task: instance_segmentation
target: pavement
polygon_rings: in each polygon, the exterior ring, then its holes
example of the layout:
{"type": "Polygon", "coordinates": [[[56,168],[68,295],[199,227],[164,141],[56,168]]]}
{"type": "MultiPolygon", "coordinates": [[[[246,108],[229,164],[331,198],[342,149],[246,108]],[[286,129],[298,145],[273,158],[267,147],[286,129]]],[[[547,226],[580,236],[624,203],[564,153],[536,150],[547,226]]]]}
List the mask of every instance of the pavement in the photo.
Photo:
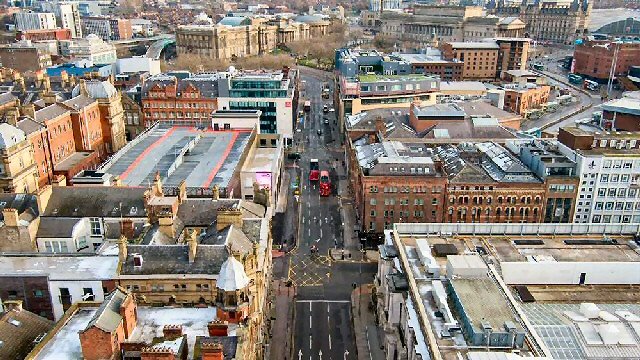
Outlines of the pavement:
{"type": "Polygon", "coordinates": [[[286,282],[281,280],[274,280],[272,283],[272,292],[275,306],[270,317],[272,324],[270,336],[269,359],[276,360],[291,359],[290,352],[293,334],[290,330],[293,323],[293,308],[295,293],[295,287],[286,287],[286,282]]]}
{"type": "Polygon", "coordinates": [[[358,360],[385,360],[385,355],[381,346],[379,328],[376,323],[376,318],[371,306],[372,293],[374,290],[373,284],[366,284],[358,287],[352,292],[351,301],[353,316],[353,320],[356,338],[357,355],[358,360]]]}

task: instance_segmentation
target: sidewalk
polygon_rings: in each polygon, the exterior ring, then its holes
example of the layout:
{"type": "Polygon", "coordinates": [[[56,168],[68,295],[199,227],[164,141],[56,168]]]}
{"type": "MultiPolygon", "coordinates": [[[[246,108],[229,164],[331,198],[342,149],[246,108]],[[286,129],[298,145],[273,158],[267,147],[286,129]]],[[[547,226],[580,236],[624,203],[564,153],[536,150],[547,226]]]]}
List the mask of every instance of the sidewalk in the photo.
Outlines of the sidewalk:
{"type": "Polygon", "coordinates": [[[279,195],[277,200],[276,209],[276,213],[283,213],[286,211],[289,192],[290,180],[290,175],[288,171],[283,171],[283,174],[279,191],[279,195]]]}
{"type": "Polygon", "coordinates": [[[359,287],[354,290],[351,295],[352,313],[358,360],[385,360],[384,351],[379,347],[381,346],[378,334],[378,328],[375,322],[375,315],[369,307],[371,300],[371,294],[373,290],[373,284],[367,284],[359,287]]]}
{"type": "Polygon", "coordinates": [[[269,359],[276,360],[291,359],[293,332],[293,315],[295,303],[294,301],[295,287],[285,287],[285,280],[274,280],[272,284],[273,293],[275,297],[275,306],[271,311],[270,317],[275,319],[272,323],[271,332],[269,342],[269,359]]]}

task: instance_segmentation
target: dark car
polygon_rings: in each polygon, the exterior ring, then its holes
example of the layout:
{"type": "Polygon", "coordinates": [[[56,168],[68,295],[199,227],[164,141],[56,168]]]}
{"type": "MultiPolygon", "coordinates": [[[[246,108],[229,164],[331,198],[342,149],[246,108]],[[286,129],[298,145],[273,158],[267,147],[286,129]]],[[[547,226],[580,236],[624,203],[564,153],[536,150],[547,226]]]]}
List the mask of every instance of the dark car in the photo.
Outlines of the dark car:
{"type": "Polygon", "coordinates": [[[295,160],[299,160],[301,158],[301,154],[297,152],[291,152],[287,154],[287,158],[290,159],[295,160]]]}

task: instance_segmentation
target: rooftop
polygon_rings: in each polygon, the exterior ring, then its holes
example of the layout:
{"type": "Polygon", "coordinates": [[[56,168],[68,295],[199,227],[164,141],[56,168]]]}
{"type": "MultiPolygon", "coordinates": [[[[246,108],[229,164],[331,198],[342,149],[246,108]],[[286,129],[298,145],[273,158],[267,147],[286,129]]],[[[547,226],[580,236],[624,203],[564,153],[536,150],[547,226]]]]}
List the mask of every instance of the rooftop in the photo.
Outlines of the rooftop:
{"type": "Polygon", "coordinates": [[[54,187],[51,189],[52,193],[44,212],[43,216],[70,217],[119,217],[123,216],[130,217],[145,217],[146,213],[144,201],[144,193],[147,189],[140,187],[115,187],[93,186],[84,186],[80,187],[54,187]]]}
{"type": "Polygon", "coordinates": [[[33,359],[40,360],[82,359],[82,352],[78,332],[84,330],[96,313],[98,308],[96,307],[83,307],[78,309],[47,343],[42,349],[33,359]]]}
{"type": "Polygon", "coordinates": [[[405,144],[399,141],[387,141],[380,143],[369,143],[365,136],[353,142],[356,154],[360,167],[366,170],[367,175],[371,175],[426,176],[436,176],[440,175],[436,171],[432,157],[432,149],[419,145],[405,144]]]}
{"type": "Polygon", "coordinates": [[[367,75],[358,75],[357,78],[361,83],[380,82],[397,82],[415,80],[435,80],[435,77],[421,74],[392,75],[365,74],[367,75]]]}
{"type": "MultiPolygon", "coordinates": [[[[146,307],[138,306],[137,311],[137,325],[129,338],[130,341],[152,343],[154,339],[162,337],[164,325],[182,325],[183,332],[187,337],[190,359],[193,355],[194,345],[198,336],[208,336],[207,323],[216,319],[216,307],[198,308],[146,307]]],[[[92,306],[82,306],[77,309],[34,358],[38,360],[78,360],[82,359],[82,352],[78,333],[85,329],[95,317],[98,310],[98,305],[92,306]]]]}
{"type": "Polygon", "coordinates": [[[0,358],[5,359],[24,359],[37,339],[45,335],[53,326],[53,322],[26,310],[16,310],[15,309],[6,312],[0,316],[0,354],[0,358]]]}
{"type": "Polygon", "coordinates": [[[487,42],[481,41],[483,42],[451,42],[447,43],[449,44],[455,49],[480,49],[495,50],[499,49],[499,45],[495,42],[487,42]]]}
{"type": "Polygon", "coordinates": [[[275,170],[274,169],[273,164],[274,160],[278,158],[281,152],[280,148],[257,147],[254,151],[252,155],[246,161],[244,166],[242,170],[248,172],[267,172],[269,173],[275,170]]]}
{"type": "Polygon", "coordinates": [[[640,99],[629,97],[623,97],[623,98],[612,100],[605,103],[601,105],[601,106],[604,111],[608,111],[640,116],[640,99]]]}
{"type": "Polygon", "coordinates": [[[138,138],[114,156],[114,160],[104,164],[100,170],[115,176],[119,176],[123,184],[131,186],[146,186],[153,182],[156,172],[160,173],[164,185],[177,186],[184,179],[187,187],[209,187],[215,184],[224,187],[228,185],[238,165],[247,145],[251,133],[247,131],[226,131],[198,130],[194,128],[182,127],[167,128],[157,127],[138,138]]]}
{"type": "Polygon", "coordinates": [[[60,280],[70,281],[79,280],[113,280],[117,275],[118,256],[60,256],[60,254],[52,255],[31,255],[25,256],[4,256],[0,257],[0,274],[5,275],[36,276],[34,275],[48,276],[51,281],[60,280]]]}
{"type": "Polygon", "coordinates": [[[452,286],[455,290],[455,292],[471,321],[476,328],[483,329],[482,323],[487,323],[495,330],[502,329],[506,322],[517,324],[518,320],[513,316],[512,311],[505,297],[496,283],[487,276],[483,278],[459,278],[450,280],[452,286]],[[477,301],[477,299],[483,299],[483,301],[477,301]]]}

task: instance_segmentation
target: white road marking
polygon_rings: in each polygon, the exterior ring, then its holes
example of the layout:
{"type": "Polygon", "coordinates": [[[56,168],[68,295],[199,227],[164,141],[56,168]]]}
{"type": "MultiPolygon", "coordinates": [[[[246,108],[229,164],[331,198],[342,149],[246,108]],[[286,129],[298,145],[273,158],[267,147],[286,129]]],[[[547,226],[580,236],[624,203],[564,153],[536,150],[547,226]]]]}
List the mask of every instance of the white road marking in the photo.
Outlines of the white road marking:
{"type": "Polygon", "coordinates": [[[329,333],[328,340],[329,344],[329,348],[331,351],[332,347],[331,336],[329,333]]]}
{"type": "Polygon", "coordinates": [[[349,303],[352,301],[348,300],[296,300],[297,303],[349,303]]]}
{"type": "Polygon", "coordinates": [[[309,324],[311,330],[312,327],[312,317],[310,314],[309,319],[309,324]]]}
{"type": "Polygon", "coordinates": [[[311,233],[311,229],[309,227],[308,231],[308,235],[309,237],[311,233]]]}
{"type": "Polygon", "coordinates": [[[313,304],[309,303],[309,311],[312,312],[312,305],[313,304]]]}
{"type": "Polygon", "coordinates": [[[312,346],[312,337],[310,334],[309,339],[309,347],[311,350],[312,346]]]}
{"type": "Polygon", "coordinates": [[[320,238],[324,237],[323,236],[323,232],[321,228],[320,230],[320,238]]]}

